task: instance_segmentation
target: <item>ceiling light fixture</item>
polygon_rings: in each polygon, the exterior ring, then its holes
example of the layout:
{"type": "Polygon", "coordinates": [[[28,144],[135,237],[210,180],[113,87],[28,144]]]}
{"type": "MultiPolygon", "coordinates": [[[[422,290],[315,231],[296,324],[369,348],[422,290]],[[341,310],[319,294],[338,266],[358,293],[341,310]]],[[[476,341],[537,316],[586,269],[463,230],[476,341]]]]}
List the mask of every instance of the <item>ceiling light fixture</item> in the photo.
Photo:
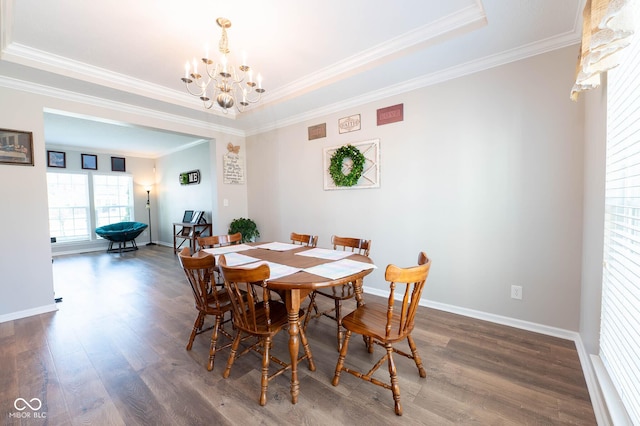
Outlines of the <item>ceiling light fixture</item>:
{"type": "Polygon", "coordinates": [[[249,104],[259,102],[265,90],[262,86],[262,76],[258,73],[254,82],[253,70],[246,64],[246,57],[244,53],[242,63],[237,69],[227,61],[230,51],[228,47],[227,29],[231,27],[231,21],[225,18],[220,17],[216,21],[223,31],[219,43],[219,50],[221,54],[220,61],[216,63],[208,57],[208,49],[206,48],[205,57],[201,58],[206,76],[199,74],[197,61],[194,57],[192,64],[192,70],[188,61],[185,65],[185,75],[182,79],[188,92],[192,95],[199,97],[203,101],[205,109],[210,109],[216,104],[222,108],[224,113],[235,105],[238,111],[242,113],[249,104]]]}

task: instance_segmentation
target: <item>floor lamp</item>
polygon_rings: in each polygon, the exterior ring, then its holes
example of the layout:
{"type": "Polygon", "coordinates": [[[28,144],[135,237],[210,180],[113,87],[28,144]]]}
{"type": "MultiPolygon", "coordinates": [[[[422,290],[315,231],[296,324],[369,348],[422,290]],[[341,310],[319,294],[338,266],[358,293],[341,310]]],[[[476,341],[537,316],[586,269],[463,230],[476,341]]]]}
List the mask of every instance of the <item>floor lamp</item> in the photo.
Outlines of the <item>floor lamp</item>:
{"type": "Polygon", "coordinates": [[[149,243],[145,244],[148,246],[154,245],[156,244],[152,242],[151,219],[151,215],[150,198],[150,193],[151,187],[146,187],[147,197],[146,208],[148,212],[149,232],[149,243]]]}

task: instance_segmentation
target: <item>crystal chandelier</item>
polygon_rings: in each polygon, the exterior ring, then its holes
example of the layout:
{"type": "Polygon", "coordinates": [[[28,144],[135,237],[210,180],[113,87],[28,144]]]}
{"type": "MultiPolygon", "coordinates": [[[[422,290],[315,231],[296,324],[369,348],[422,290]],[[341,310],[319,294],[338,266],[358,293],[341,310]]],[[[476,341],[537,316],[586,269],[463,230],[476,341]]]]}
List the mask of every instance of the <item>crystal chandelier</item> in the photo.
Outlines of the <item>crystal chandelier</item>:
{"type": "Polygon", "coordinates": [[[220,61],[216,63],[208,57],[208,51],[202,60],[204,77],[199,73],[197,60],[193,59],[192,70],[188,61],[185,65],[185,75],[182,79],[188,92],[192,95],[199,97],[203,102],[205,108],[210,109],[216,104],[222,108],[224,113],[235,105],[238,111],[242,112],[251,103],[258,103],[265,90],[262,86],[262,76],[258,73],[254,82],[253,71],[246,63],[246,58],[244,54],[242,63],[237,69],[232,65],[228,63],[228,55],[230,51],[228,47],[227,29],[231,27],[231,21],[225,18],[220,17],[216,21],[223,31],[219,43],[220,61]]]}

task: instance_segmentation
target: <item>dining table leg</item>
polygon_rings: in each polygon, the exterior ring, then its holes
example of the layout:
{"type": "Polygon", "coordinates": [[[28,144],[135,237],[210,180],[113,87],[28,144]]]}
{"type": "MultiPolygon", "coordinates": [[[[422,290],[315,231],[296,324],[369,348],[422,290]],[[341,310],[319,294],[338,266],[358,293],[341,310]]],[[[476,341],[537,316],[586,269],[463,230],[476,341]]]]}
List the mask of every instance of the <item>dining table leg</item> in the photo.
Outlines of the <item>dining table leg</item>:
{"type": "MultiPolygon", "coordinates": [[[[363,279],[359,277],[354,283],[354,291],[357,307],[359,307],[365,304],[363,296],[363,279]]],[[[371,339],[363,335],[363,340],[367,349],[369,353],[373,353],[373,345],[371,339]]]]}
{"type": "MultiPolygon", "coordinates": [[[[297,403],[299,391],[299,384],[297,366],[300,340],[299,337],[299,313],[302,299],[308,294],[308,291],[303,293],[300,289],[293,289],[286,292],[285,297],[285,302],[288,312],[289,330],[289,348],[291,364],[291,400],[293,404],[297,403]]],[[[315,365],[312,359],[308,359],[311,372],[315,370],[315,365]]]]}
{"type": "Polygon", "coordinates": [[[357,307],[359,307],[365,304],[363,296],[363,280],[362,278],[358,278],[354,283],[354,290],[355,298],[357,303],[357,307]]]}

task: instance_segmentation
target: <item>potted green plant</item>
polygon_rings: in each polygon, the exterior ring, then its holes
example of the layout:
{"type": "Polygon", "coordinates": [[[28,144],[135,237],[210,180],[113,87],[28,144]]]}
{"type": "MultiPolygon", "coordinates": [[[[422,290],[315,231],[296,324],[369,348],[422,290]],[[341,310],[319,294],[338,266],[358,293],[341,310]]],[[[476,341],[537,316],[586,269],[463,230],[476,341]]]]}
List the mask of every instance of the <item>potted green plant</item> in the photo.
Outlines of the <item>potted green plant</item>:
{"type": "Polygon", "coordinates": [[[228,231],[229,234],[234,234],[240,232],[242,235],[242,243],[255,241],[254,240],[260,236],[260,234],[256,224],[252,219],[246,218],[236,218],[230,223],[228,231]]]}

